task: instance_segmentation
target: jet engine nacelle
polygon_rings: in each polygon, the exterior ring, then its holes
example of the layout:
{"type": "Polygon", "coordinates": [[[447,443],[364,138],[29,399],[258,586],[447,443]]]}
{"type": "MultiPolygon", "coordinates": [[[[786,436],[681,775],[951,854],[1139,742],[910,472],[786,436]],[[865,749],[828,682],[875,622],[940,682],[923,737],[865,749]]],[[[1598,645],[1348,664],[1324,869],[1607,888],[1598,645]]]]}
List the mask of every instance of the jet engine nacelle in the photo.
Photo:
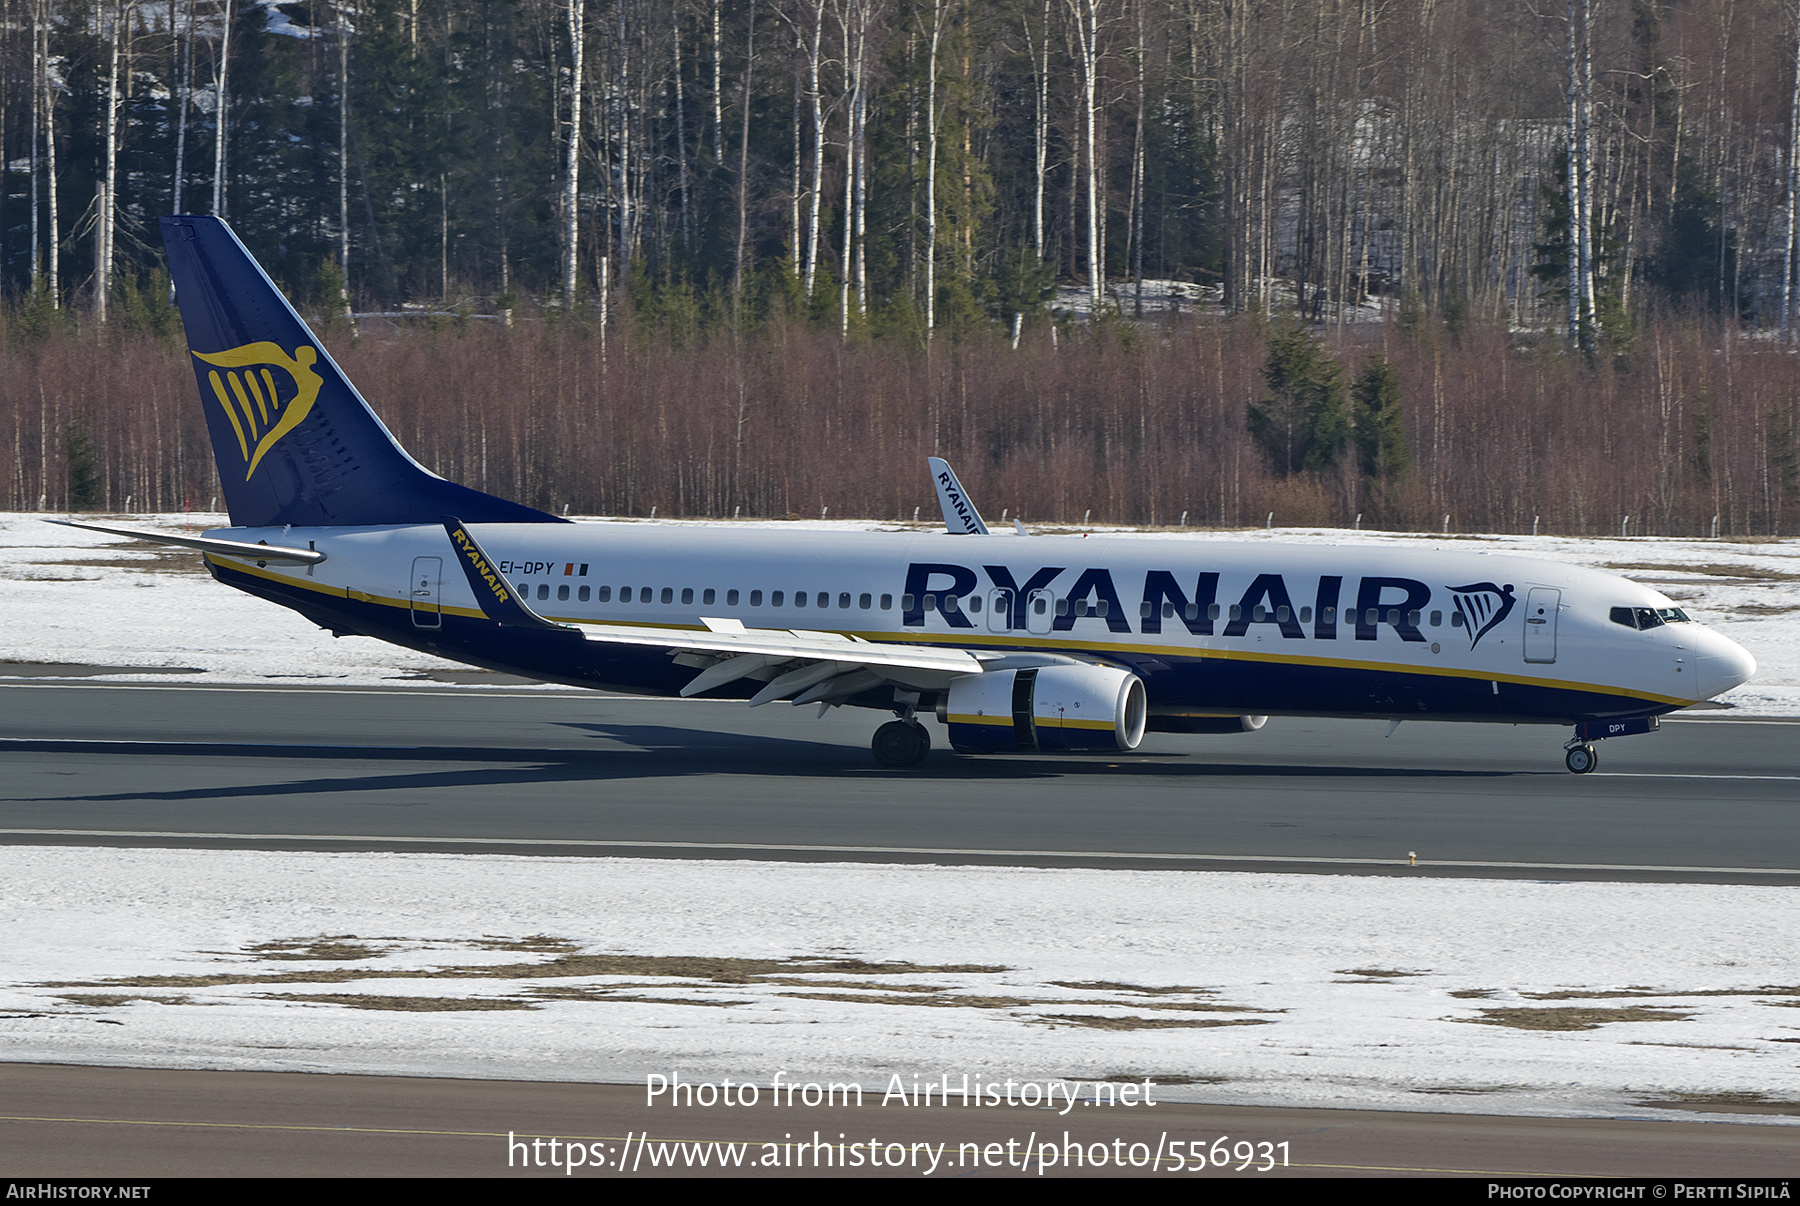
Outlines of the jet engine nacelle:
{"type": "Polygon", "coordinates": [[[1115,751],[1136,749],[1146,729],[1147,707],[1144,681],[1128,671],[1101,665],[1058,665],[1035,668],[964,675],[953,679],[938,708],[939,719],[948,725],[951,745],[960,752],[1075,751],[1115,751]]]}

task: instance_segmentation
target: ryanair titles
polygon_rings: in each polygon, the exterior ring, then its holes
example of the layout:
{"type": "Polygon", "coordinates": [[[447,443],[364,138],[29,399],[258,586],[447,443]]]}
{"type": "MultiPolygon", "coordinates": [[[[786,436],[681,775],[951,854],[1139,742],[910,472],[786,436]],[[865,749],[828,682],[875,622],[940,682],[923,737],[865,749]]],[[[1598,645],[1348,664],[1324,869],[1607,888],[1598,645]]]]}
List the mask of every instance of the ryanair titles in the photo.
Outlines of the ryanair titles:
{"type": "MultiPolygon", "coordinates": [[[[984,564],[980,570],[950,563],[911,563],[902,599],[904,627],[924,627],[932,611],[951,629],[973,629],[979,625],[970,613],[986,607],[988,629],[1070,633],[1080,621],[1104,624],[1110,633],[1133,633],[1156,634],[1183,628],[1192,636],[1242,637],[1264,624],[1286,639],[1337,640],[1342,635],[1361,641],[1374,641],[1385,626],[1406,642],[1426,642],[1420,626],[1433,597],[1432,586],[1415,579],[1391,576],[1362,576],[1348,589],[1343,575],[1322,575],[1291,587],[1283,573],[1257,573],[1235,598],[1220,593],[1221,574],[1201,571],[1188,578],[1167,570],[1147,570],[1135,608],[1124,603],[1110,568],[1083,568],[1069,580],[1070,567],[1041,567],[1021,578],[1009,566],[984,564]]],[[[1513,585],[1482,582],[1447,587],[1452,624],[1474,645],[1512,613],[1515,603],[1513,585]]]]}
{"type": "Polygon", "coordinates": [[[498,602],[505,603],[510,599],[510,594],[503,582],[479,547],[461,526],[450,529],[449,534],[458,551],[468,562],[473,574],[490,589],[498,602]]]}

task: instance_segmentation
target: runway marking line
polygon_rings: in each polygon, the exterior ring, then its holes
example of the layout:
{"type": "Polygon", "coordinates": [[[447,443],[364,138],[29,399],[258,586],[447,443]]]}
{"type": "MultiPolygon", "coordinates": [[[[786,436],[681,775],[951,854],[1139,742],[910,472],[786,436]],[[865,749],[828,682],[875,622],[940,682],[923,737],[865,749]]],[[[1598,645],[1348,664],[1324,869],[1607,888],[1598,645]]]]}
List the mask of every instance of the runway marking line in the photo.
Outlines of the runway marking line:
{"type": "Polygon", "coordinates": [[[1403,858],[1388,859],[1277,855],[890,847],[596,839],[464,837],[415,837],[360,835],[252,834],[212,832],[75,830],[0,828],[0,837],[63,837],[153,840],[195,840],[265,842],[323,842],[385,845],[402,844],[642,849],[721,850],[774,853],[910,855],[1245,863],[1344,865],[1410,868],[1450,868],[1800,876],[1800,869],[1649,865],[1580,864],[1461,860],[1420,860],[1415,864],[1403,858]]]}
{"type": "MultiPolygon", "coordinates": [[[[553,1137],[562,1141],[627,1143],[639,1138],[635,1132],[628,1136],[538,1135],[526,1132],[473,1132],[394,1128],[226,1122],[19,1116],[0,1116],[0,1122],[23,1122],[242,1130],[447,1137],[547,1139],[553,1137]]],[[[1508,1177],[1535,1176],[1591,1176],[1596,1174],[1514,1172],[1405,1166],[1366,1166],[1305,1163],[1296,1161],[1289,1163],[1288,1168],[1376,1172],[1391,1172],[1508,1177]]],[[[716,1147],[746,1142],[759,1147],[768,1145],[752,1141],[672,1138],[649,1142],[680,1144],[710,1144],[716,1147]]],[[[790,1141],[779,1145],[783,1147],[804,1146],[790,1141]]],[[[826,1145],[844,1151],[848,1145],[826,1145]]]]}

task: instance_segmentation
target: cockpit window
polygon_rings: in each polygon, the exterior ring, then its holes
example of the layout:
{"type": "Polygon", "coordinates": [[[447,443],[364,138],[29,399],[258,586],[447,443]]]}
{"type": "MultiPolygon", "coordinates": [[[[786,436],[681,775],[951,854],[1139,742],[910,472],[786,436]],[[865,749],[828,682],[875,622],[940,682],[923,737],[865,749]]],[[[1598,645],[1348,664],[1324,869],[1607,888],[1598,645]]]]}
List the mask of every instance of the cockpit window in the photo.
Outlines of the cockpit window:
{"type": "Polygon", "coordinates": [[[1614,607],[1609,610],[1612,622],[1634,629],[1647,630],[1669,623],[1692,622],[1681,608],[1646,608],[1614,607]]]}

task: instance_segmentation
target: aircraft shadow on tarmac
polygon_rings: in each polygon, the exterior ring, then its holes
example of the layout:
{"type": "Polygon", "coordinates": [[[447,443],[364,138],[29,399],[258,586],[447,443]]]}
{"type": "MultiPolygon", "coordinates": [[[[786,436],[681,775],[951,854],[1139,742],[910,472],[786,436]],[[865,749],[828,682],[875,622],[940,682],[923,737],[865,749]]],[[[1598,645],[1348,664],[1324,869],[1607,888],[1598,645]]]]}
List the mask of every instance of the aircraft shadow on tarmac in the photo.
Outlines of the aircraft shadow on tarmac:
{"type": "Polygon", "coordinates": [[[1094,755],[963,757],[937,751],[920,767],[898,772],[872,765],[865,750],[840,744],[754,735],[700,733],[686,728],[605,724],[565,724],[625,747],[605,749],[532,749],[528,747],[295,745],[185,742],[0,741],[0,748],[16,753],[177,758],[214,768],[235,758],[363,763],[372,771],[383,764],[424,764],[438,769],[346,775],[276,782],[42,797],[10,796],[15,803],[163,801],[320,795],[344,792],[518,787],[564,783],[744,776],[799,779],[886,780],[968,782],[1106,778],[1247,780],[1283,778],[1373,780],[1481,780],[1541,772],[1430,767],[1380,767],[1207,762],[1198,753],[1172,752],[1094,755]]]}

